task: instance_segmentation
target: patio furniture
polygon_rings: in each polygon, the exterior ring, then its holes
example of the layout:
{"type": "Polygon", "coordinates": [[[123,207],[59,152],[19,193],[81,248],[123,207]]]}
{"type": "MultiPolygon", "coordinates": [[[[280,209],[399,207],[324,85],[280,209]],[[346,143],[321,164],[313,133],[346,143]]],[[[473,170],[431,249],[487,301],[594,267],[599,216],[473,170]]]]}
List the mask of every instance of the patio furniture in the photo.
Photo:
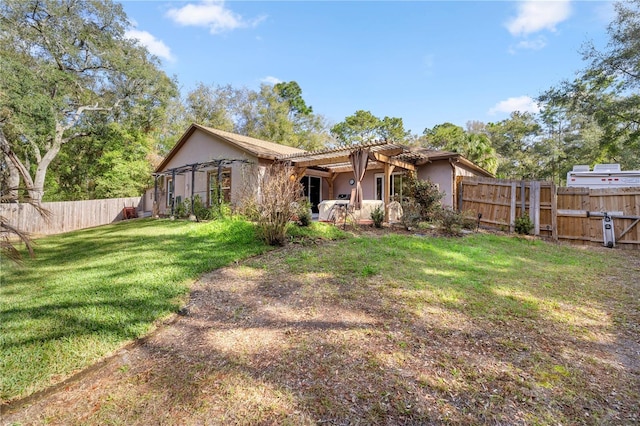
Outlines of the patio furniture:
{"type": "Polygon", "coordinates": [[[126,207],[126,205],[123,209],[122,216],[123,214],[123,220],[132,219],[132,218],[136,218],[138,217],[137,212],[135,207],[126,207]]]}

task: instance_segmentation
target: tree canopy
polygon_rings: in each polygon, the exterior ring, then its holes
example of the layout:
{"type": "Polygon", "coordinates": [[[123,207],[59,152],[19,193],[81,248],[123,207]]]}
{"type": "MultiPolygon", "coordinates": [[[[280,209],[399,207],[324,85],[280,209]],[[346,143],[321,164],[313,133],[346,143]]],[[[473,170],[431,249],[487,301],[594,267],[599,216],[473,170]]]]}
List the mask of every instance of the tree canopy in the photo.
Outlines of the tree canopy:
{"type": "Polygon", "coordinates": [[[421,141],[422,145],[429,148],[450,151],[462,154],[466,158],[492,173],[495,173],[498,165],[497,155],[488,136],[483,132],[467,132],[462,127],[449,123],[444,123],[429,129],[425,129],[421,141]]]}
{"type": "Polygon", "coordinates": [[[561,108],[590,120],[601,129],[600,146],[602,156],[622,164],[624,168],[633,168],[640,167],[640,96],[637,91],[640,87],[640,0],[615,3],[616,18],[608,26],[609,43],[602,49],[588,42],[582,52],[584,59],[590,64],[573,80],[567,80],[543,93],[539,99],[553,108],[561,108]]]}
{"type": "Polygon", "coordinates": [[[336,124],[331,128],[331,133],[335,138],[339,145],[351,145],[372,142],[378,140],[385,140],[391,142],[401,143],[410,137],[410,132],[405,130],[402,118],[390,117],[385,116],[383,120],[373,115],[370,111],[358,110],[353,115],[346,117],[344,121],[336,124]]]}
{"type": "Polygon", "coordinates": [[[99,128],[110,122],[126,123],[145,132],[151,131],[163,113],[163,107],[169,97],[175,94],[175,84],[159,68],[157,60],[136,41],[125,37],[125,29],[130,26],[120,4],[99,0],[49,0],[37,1],[5,0],[0,5],[0,130],[4,134],[3,152],[16,166],[25,168],[32,199],[41,200],[45,190],[45,181],[49,167],[64,147],[72,141],[90,136],[99,128]]]}

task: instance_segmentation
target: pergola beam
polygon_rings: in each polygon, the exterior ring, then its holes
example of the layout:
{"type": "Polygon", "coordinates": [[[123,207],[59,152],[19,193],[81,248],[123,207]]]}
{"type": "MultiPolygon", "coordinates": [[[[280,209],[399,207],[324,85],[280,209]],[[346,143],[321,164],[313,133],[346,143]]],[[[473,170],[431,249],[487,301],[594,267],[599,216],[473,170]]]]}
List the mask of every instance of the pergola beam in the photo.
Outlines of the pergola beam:
{"type": "Polygon", "coordinates": [[[291,160],[294,165],[301,168],[306,167],[318,166],[334,164],[341,163],[346,163],[350,162],[348,153],[347,155],[334,156],[303,161],[297,162],[295,160],[291,160]]]}
{"type": "Polygon", "coordinates": [[[382,163],[388,164],[408,170],[412,171],[416,171],[416,167],[412,164],[407,162],[395,159],[383,154],[375,152],[370,152],[370,158],[382,163]]]}

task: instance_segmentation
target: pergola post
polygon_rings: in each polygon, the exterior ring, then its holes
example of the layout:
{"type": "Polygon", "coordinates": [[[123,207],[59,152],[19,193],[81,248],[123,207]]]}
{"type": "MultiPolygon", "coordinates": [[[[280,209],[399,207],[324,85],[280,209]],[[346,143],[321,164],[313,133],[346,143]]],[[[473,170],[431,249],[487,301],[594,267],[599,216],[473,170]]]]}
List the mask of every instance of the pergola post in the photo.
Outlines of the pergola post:
{"type": "Polygon", "coordinates": [[[197,164],[192,164],[191,167],[191,214],[195,216],[194,209],[195,202],[194,201],[194,196],[195,192],[194,191],[195,175],[197,168],[197,164]]]}
{"type": "Polygon", "coordinates": [[[153,204],[152,208],[154,217],[155,216],[157,216],[159,211],[158,194],[158,175],[154,175],[154,193],[153,204]]]}
{"type": "Polygon", "coordinates": [[[326,180],[328,184],[329,194],[329,199],[332,200],[334,199],[334,182],[336,178],[339,175],[336,173],[332,173],[329,177],[325,177],[326,180]]]}
{"type": "Polygon", "coordinates": [[[175,190],[176,186],[175,183],[176,171],[174,168],[172,171],[172,176],[171,187],[172,185],[171,192],[171,214],[172,218],[174,216],[175,198],[175,190]]]}
{"type": "Polygon", "coordinates": [[[390,200],[389,196],[391,185],[391,175],[395,167],[388,163],[384,163],[385,185],[383,193],[384,206],[385,210],[385,222],[389,223],[389,214],[388,207],[390,200]]]}

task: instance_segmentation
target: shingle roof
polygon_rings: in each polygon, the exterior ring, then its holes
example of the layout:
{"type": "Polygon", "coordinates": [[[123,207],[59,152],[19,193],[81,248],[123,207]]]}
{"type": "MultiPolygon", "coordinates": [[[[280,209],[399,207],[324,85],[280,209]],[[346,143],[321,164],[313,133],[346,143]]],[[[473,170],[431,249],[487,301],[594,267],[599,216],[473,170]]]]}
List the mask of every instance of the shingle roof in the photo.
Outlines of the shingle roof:
{"type": "Polygon", "coordinates": [[[486,176],[493,177],[493,174],[469,160],[460,154],[455,152],[434,150],[420,147],[411,147],[407,151],[396,156],[395,158],[418,165],[425,164],[432,161],[449,159],[465,165],[479,173],[486,176]]]}
{"type": "Polygon", "coordinates": [[[193,123],[187,130],[157,168],[156,173],[164,170],[171,159],[182,147],[194,132],[198,130],[221,139],[234,146],[259,158],[274,160],[279,157],[285,155],[299,154],[305,152],[304,150],[263,140],[203,126],[193,123]]]}
{"type": "Polygon", "coordinates": [[[161,172],[194,132],[198,130],[219,138],[236,147],[259,158],[271,160],[288,160],[296,164],[316,163],[324,167],[330,167],[338,171],[344,168],[349,168],[350,164],[343,157],[348,157],[349,152],[356,148],[367,148],[373,152],[378,152],[412,164],[419,165],[438,160],[451,159],[464,164],[482,174],[489,176],[493,175],[455,152],[437,151],[419,147],[411,147],[383,142],[378,142],[356,146],[331,148],[310,152],[297,148],[199,125],[194,123],[188,129],[158,167],[155,172],[161,172]]]}
{"type": "Polygon", "coordinates": [[[196,125],[199,128],[211,134],[216,135],[237,146],[259,157],[268,157],[268,158],[301,153],[305,152],[304,150],[259,139],[241,135],[204,126],[196,125]]]}

